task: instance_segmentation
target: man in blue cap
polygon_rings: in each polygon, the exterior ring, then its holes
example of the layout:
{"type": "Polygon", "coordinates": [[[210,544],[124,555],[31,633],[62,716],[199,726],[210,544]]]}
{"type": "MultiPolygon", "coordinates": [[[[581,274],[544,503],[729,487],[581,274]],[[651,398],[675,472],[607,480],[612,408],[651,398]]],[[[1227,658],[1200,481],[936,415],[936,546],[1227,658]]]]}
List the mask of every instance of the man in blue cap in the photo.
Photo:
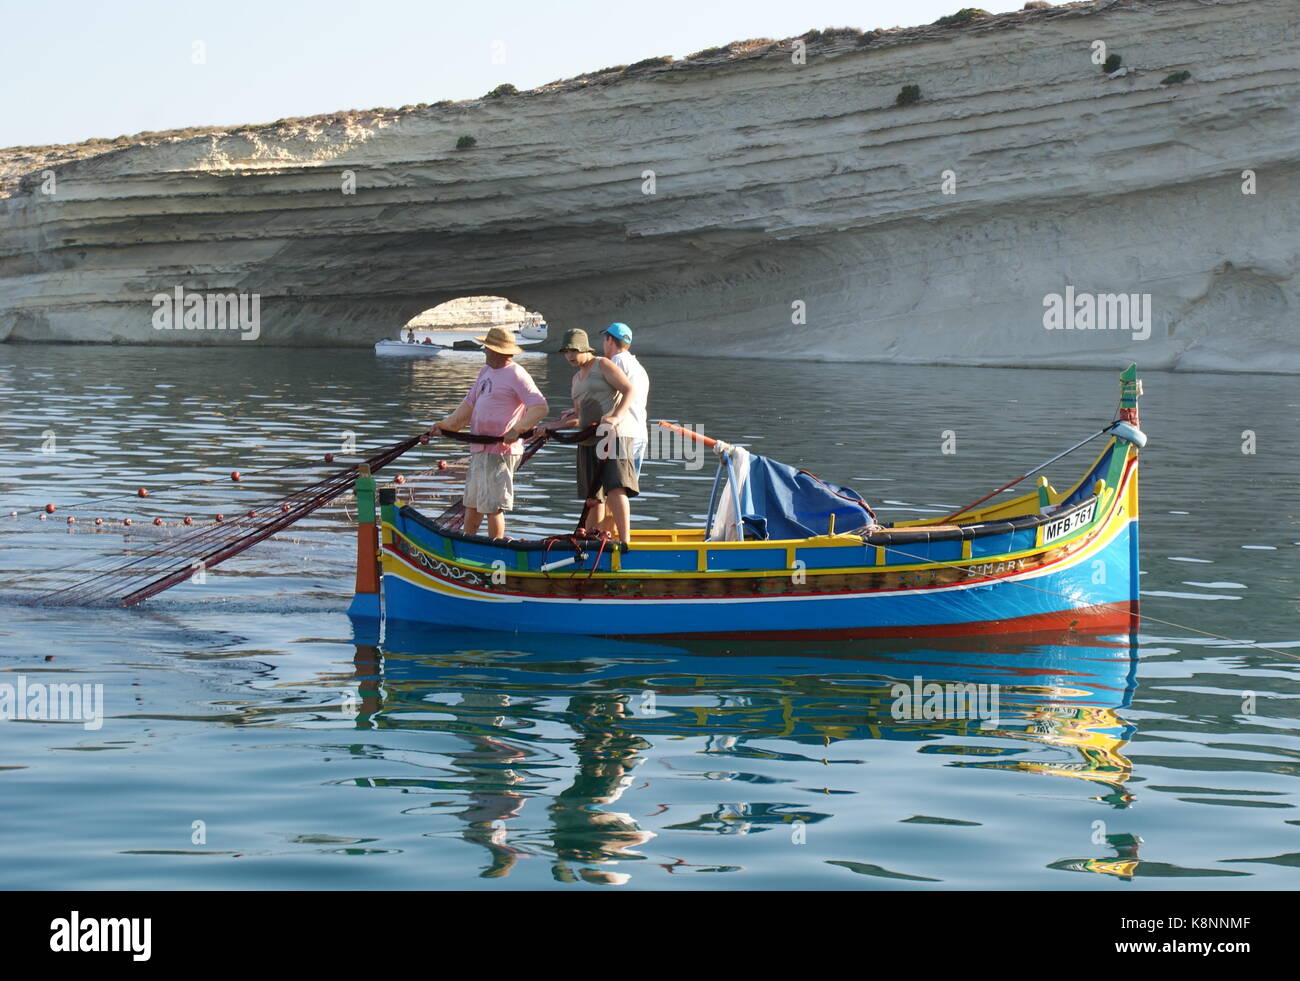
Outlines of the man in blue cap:
{"type": "Polygon", "coordinates": [[[647,402],[649,389],[649,377],[639,361],[629,350],[632,338],[632,330],[623,322],[614,322],[601,332],[604,356],[618,366],[632,383],[636,395],[628,412],[629,430],[634,433],[632,447],[634,468],[639,477],[641,471],[648,440],[647,402]]]}

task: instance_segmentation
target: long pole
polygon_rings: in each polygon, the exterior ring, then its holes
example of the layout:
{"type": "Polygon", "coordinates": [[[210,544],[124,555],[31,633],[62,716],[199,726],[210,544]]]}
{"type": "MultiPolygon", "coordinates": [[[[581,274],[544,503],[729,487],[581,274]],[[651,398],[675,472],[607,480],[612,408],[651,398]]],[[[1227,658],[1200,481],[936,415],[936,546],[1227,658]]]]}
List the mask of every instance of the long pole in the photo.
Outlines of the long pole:
{"type": "Polygon", "coordinates": [[[952,513],[938,522],[940,524],[949,522],[958,516],[978,506],[996,495],[1049,466],[1096,438],[1109,432],[1114,427],[1115,423],[1111,423],[1101,431],[1097,432],[1057,455],[968,505],[952,513]]]}

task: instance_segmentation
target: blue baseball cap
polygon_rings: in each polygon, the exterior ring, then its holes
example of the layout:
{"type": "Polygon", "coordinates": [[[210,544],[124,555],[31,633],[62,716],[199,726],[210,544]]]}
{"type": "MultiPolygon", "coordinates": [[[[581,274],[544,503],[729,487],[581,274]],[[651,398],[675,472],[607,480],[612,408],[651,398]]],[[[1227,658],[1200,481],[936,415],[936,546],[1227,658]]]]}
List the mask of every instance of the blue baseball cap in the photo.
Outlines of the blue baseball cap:
{"type": "Polygon", "coordinates": [[[600,333],[610,336],[623,343],[630,343],[632,339],[632,330],[624,323],[616,322],[611,324],[600,333]]]}

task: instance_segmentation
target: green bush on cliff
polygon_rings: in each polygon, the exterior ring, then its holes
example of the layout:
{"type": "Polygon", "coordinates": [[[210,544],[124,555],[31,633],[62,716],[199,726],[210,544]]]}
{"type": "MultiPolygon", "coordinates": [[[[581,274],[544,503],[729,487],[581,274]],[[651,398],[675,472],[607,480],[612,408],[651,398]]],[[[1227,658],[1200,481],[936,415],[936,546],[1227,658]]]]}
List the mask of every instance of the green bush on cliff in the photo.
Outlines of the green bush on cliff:
{"type": "Polygon", "coordinates": [[[504,96],[518,94],[518,90],[513,84],[507,83],[503,83],[486,94],[485,98],[500,98],[504,96]]]}
{"type": "Polygon", "coordinates": [[[919,101],[921,97],[920,85],[910,84],[902,87],[896,99],[896,104],[900,106],[904,106],[913,104],[919,101]]]}
{"type": "Polygon", "coordinates": [[[1171,74],[1167,76],[1162,80],[1161,85],[1167,85],[1180,84],[1190,79],[1191,75],[1190,71],[1183,70],[1171,74]]]}
{"type": "Polygon", "coordinates": [[[991,16],[988,11],[978,8],[963,8],[953,14],[942,17],[935,21],[935,25],[943,26],[963,24],[979,18],[991,16]]]}
{"type": "Polygon", "coordinates": [[[670,55],[666,55],[643,59],[628,66],[623,70],[627,72],[633,71],[643,68],[664,66],[672,63],[674,58],[670,55]]]}
{"type": "Polygon", "coordinates": [[[461,135],[456,142],[456,148],[459,150],[468,149],[474,147],[477,142],[475,137],[468,135],[461,135]]]}
{"type": "Polygon", "coordinates": [[[1102,66],[1102,70],[1108,74],[1112,73],[1118,69],[1123,61],[1121,57],[1118,53],[1113,53],[1106,58],[1102,66]]]}
{"type": "Polygon", "coordinates": [[[813,29],[800,36],[802,40],[809,41],[814,41],[839,37],[860,37],[863,33],[861,29],[849,27],[829,27],[824,29],[813,29]]]}

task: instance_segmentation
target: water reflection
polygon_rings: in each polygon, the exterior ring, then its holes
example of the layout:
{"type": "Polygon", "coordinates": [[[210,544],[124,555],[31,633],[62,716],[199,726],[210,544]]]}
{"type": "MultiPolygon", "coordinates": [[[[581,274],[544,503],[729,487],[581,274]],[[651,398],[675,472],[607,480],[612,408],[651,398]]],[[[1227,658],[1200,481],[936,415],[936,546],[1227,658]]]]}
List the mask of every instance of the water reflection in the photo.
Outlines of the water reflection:
{"type": "MultiPolygon", "coordinates": [[[[435,792],[430,808],[457,816],[461,839],[487,851],[481,877],[504,877],[527,857],[549,862],[556,881],[620,884],[631,880],[651,841],[670,832],[744,835],[775,831],[791,834],[834,817],[837,795],[863,793],[855,779],[877,740],[916,742],[918,753],[947,755],[955,769],[1055,775],[1098,785],[1098,801],[1123,809],[1135,799],[1126,782],[1133,768],[1123,751],[1134,730],[1122,717],[1135,689],[1137,650],[1134,638],[1062,637],[1053,642],[1016,645],[985,638],[917,642],[839,641],[809,644],[685,642],[670,644],[445,630],[390,624],[382,641],[359,635],[351,684],[358,693],[357,728],[435,731],[453,737],[462,747],[416,758],[389,752],[384,757],[422,769],[409,780],[374,780],[369,786],[416,786],[435,792]],[[677,778],[750,788],[763,799],[715,800],[689,816],[658,826],[620,802],[637,782],[636,770],[650,757],[677,778]],[[781,799],[783,779],[760,772],[769,760],[817,766],[827,807],[781,799]],[[956,715],[932,694],[954,690],[994,692],[994,716],[956,715]]],[[[705,866],[672,857],[651,863],[669,871],[733,871],[739,866],[705,866]]]]}

